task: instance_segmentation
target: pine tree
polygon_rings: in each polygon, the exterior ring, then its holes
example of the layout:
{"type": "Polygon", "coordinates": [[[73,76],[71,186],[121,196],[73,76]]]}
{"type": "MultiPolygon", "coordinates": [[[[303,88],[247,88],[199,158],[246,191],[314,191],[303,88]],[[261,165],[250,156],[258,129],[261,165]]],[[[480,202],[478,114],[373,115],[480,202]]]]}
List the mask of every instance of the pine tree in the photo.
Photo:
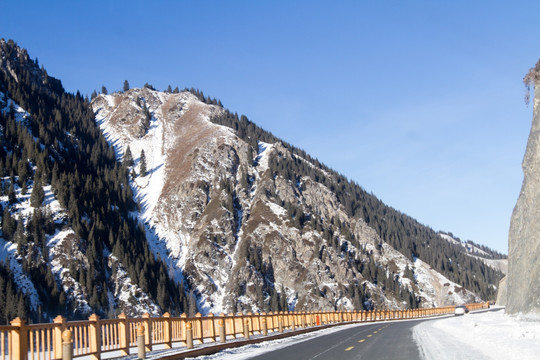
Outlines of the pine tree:
{"type": "Polygon", "coordinates": [[[123,91],[126,92],[130,89],[130,86],[128,80],[125,80],[123,86],[123,91]]]}
{"type": "Polygon", "coordinates": [[[286,294],[284,286],[282,284],[281,288],[280,299],[280,310],[283,311],[288,311],[287,294],[286,294]]]}
{"type": "Polygon", "coordinates": [[[102,94],[107,95],[108,93],[107,88],[104,86],[102,86],[101,91],[102,94]]]}
{"type": "Polygon", "coordinates": [[[23,255],[24,247],[26,245],[27,241],[26,237],[24,233],[24,228],[23,221],[17,221],[16,231],[15,231],[13,239],[16,244],[17,242],[17,250],[20,255],[23,255]]]}
{"type": "Polygon", "coordinates": [[[36,170],[36,175],[34,181],[30,198],[30,202],[31,206],[37,208],[41,207],[45,197],[45,195],[38,172],[36,170]]]}
{"type": "Polygon", "coordinates": [[[124,164],[128,167],[134,166],[133,165],[133,158],[132,153],[130,149],[129,145],[128,145],[125,152],[124,157],[124,164]]]}
{"type": "Polygon", "coordinates": [[[270,310],[274,312],[275,311],[279,311],[279,296],[277,292],[275,289],[271,289],[270,304],[270,310]]]}
{"type": "Polygon", "coordinates": [[[188,302],[188,316],[191,317],[195,316],[198,310],[197,305],[197,299],[193,290],[191,290],[189,295],[188,302]]]}
{"type": "Polygon", "coordinates": [[[21,159],[18,164],[18,168],[19,184],[21,186],[27,180],[29,172],[30,172],[29,168],[28,163],[25,159],[21,159]]]}
{"type": "Polygon", "coordinates": [[[142,125],[143,125],[145,131],[149,129],[150,127],[150,121],[152,116],[151,115],[150,111],[146,105],[145,103],[144,110],[143,121],[142,125]]]}
{"type": "Polygon", "coordinates": [[[147,168],[146,159],[144,151],[145,150],[141,150],[140,161],[140,165],[139,172],[141,176],[146,176],[147,174],[147,168]]]}
{"type": "Polygon", "coordinates": [[[16,230],[16,222],[11,215],[11,214],[8,207],[6,207],[3,212],[2,221],[2,230],[4,235],[7,239],[11,239],[13,235],[16,230]]]}

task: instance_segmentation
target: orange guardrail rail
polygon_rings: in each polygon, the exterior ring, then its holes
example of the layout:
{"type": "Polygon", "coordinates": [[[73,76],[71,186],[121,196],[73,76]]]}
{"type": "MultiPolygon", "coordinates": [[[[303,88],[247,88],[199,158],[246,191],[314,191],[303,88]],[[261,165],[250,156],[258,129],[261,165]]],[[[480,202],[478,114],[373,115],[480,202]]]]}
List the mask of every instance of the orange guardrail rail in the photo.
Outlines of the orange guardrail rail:
{"type": "MultiPolygon", "coordinates": [[[[228,339],[241,337],[248,338],[252,335],[267,335],[271,333],[277,333],[334,324],[396,320],[437,316],[454,313],[455,306],[433,308],[400,310],[341,311],[284,312],[223,314],[203,316],[197,313],[194,317],[188,317],[184,314],[179,317],[173,317],[167,313],[160,317],[151,317],[148,313],[139,318],[128,318],[124,313],[113,319],[101,319],[94,314],[84,321],[68,321],[60,315],[52,323],[27,325],[24,320],[17,318],[12,321],[10,326],[0,326],[0,360],[25,360],[43,359],[56,360],[62,359],[66,344],[71,349],[69,359],[85,356],[94,360],[101,359],[102,353],[118,352],[119,356],[129,355],[138,345],[137,331],[138,327],[145,335],[139,338],[144,342],[144,351],[150,351],[159,344],[161,348],[186,347],[192,343],[199,344],[206,342],[224,342],[228,339]]],[[[489,308],[489,302],[473,304],[466,304],[467,308],[471,311],[489,308]]]]}

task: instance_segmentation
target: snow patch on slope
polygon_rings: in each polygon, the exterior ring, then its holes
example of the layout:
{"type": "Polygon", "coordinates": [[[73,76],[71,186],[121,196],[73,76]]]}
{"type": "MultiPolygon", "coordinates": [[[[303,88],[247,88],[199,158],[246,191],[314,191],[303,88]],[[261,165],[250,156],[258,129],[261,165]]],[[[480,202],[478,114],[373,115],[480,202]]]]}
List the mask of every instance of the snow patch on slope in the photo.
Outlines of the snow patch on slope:
{"type": "Polygon", "coordinates": [[[0,104],[5,106],[0,107],[0,111],[5,115],[9,112],[12,107],[14,111],[14,116],[16,121],[21,123],[25,123],[30,116],[30,114],[18,104],[10,98],[6,96],[4,92],[0,92],[0,104]],[[5,100],[5,105],[4,103],[5,100]]]}
{"type": "Polygon", "coordinates": [[[442,304],[454,304],[458,305],[473,302],[480,302],[481,300],[472,293],[459,285],[451,281],[436,271],[431,268],[428,264],[417,258],[415,258],[414,265],[415,279],[421,286],[426,294],[433,300],[433,306],[442,306],[442,304]]]}
{"type": "MultiPolygon", "coordinates": [[[[178,282],[183,281],[183,269],[189,256],[190,231],[196,224],[190,219],[183,219],[181,228],[170,222],[170,217],[155,213],[160,201],[165,184],[168,178],[168,167],[175,166],[169,159],[169,154],[173,151],[183,134],[178,134],[174,126],[191,107],[202,104],[196,97],[186,91],[178,94],[163,93],[146,89],[133,89],[123,94],[100,95],[105,101],[94,101],[93,104],[97,122],[109,143],[113,145],[118,159],[121,160],[128,145],[135,161],[134,168],[138,172],[140,164],[140,154],[144,149],[148,173],[145,177],[138,175],[130,180],[134,194],[141,206],[140,214],[136,215],[145,226],[150,247],[154,254],[167,262],[172,277],[178,282]],[[142,102],[148,109],[151,115],[150,125],[143,135],[139,137],[132,135],[133,124],[125,125],[111,120],[116,116],[124,116],[116,113],[128,107],[133,110],[137,101],[142,102]],[[178,109],[172,115],[164,113],[164,108],[170,107],[173,102],[178,109]]],[[[197,180],[212,181],[213,172],[212,165],[200,161],[195,164],[197,180]]],[[[210,113],[207,109],[198,114],[200,120],[212,127],[220,127],[224,136],[232,135],[232,131],[228,128],[213,124],[209,121],[210,113]]],[[[201,159],[210,159],[212,156],[201,156],[201,159]]],[[[199,152],[205,153],[206,149],[200,147],[199,152]]]]}

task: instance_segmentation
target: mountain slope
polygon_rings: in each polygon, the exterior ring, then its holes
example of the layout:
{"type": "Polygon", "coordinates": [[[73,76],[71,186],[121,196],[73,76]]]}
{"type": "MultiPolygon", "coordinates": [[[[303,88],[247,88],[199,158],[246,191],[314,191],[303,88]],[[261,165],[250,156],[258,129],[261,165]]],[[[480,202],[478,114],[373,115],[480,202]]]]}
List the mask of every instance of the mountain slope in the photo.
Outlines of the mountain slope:
{"type": "Polygon", "coordinates": [[[1,286],[16,282],[16,289],[28,302],[15,308],[1,305],[6,322],[16,314],[36,320],[50,319],[60,313],[72,318],[86,317],[92,312],[110,316],[121,311],[133,314],[142,311],[161,312],[167,309],[177,313],[187,307],[183,289],[169,279],[166,266],[150,255],[145,235],[129,212],[136,209],[126,171],[116,162],[114,151],[107,143],[96,124],[88,102],[80,96],[64,92],[60,81],[51,77],[30,58],[25,50],[18,47],[14,42],[0,39],[0,89],[2,93],[0,110],[0,174],[4,191],[2,225],[3,265],[5,272],[1,286]],[[160,283],[144,281],[155,274],[159,275],[160,283]]]}
{"type": "Polygon", "coordinates": [[[334,192],[318,179],[334,177],[329,171],[290,151],[289,147],[263,132],[253,145],[253,139],[245,139],[249,131],[239,125],[236,131],[211,122],[230,115],[220,106],[206,104],[189,92],[161,93],[147,87],[109,95],[99,95],[92,102],[97,121],[121,160],[129,150],[136,158],[132,171],[135,193],[143,208],[141,218],[146,224],[154,249],[176,273],[184,274],[190,288],[195,290],[202,312],[219,311],[350,308],[373,305],[398,307],[452,303],[475,300],[473,295],[432,270],[420,261],[412,261],[389,246],[361,218],[351,217],[334,192]],[[149,173],[145,176],[135,173],[140,163],[140,151],[144,151],[149,173]],[[283,166],[288,162],[294,162],[311,174],[302,176],[290,175],[294,168],[283,166]],[[415,277],[414,269],[425,275],[415,277]]]}
{"type": "Polygon", "coordinates": [[[0,175],[2,182],[2,231],[0,241],[0,294],[0,318],[6,323],[15,316],[29,317],[33,321],[49,320],[58,314],[81,319],[93,312],[109,317],[124,311],[131,317],[143,313],[216,312],[390,307],[397,308],[452,304],[490,298],[501,274],[415,220],[387,206],[353,182],[252,123],[244,116],[239,117],[196,91],[157,92],[149,86],[88,99],[65,92],[60,81],[52,77],[12,41],[0,41],[0,175]]]}

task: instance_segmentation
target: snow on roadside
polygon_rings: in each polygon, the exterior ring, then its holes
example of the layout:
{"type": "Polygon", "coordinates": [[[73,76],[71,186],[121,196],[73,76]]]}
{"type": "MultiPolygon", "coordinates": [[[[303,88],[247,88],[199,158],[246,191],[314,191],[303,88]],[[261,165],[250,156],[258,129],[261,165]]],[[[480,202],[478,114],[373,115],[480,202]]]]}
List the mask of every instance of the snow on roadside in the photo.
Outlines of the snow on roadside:
{"type": "Polygon", "coordinates": [[[522,360],[539,358],[540,350],[540,318],[533,319],[527,318],[510,317],[502,310],[468,314],[464,316],[440,319],[421,323],[413,328],[413,336],[424,359],[518,359],[522,360]]]}

